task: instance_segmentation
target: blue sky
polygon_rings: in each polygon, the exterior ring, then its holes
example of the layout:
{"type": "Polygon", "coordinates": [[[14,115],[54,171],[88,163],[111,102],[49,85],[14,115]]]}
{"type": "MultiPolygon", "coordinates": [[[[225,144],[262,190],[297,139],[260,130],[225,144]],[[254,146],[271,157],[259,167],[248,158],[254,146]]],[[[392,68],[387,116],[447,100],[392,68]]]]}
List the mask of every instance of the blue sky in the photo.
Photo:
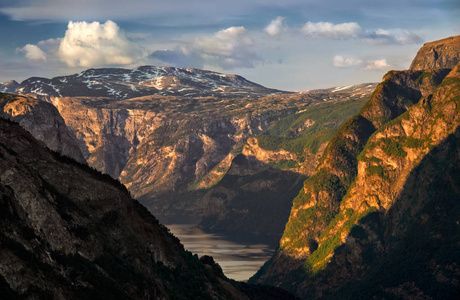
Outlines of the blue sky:
{"type": "Polygon", "coordinates": [[[384,1],[362,0],[283,0],[234,0],[230,1],[210,0],[185,1],[181,0],[158,1],[148,0],[78,0],[0,0],[0,82],[12,79],[20,81],[32,76],[50,77],[75,73],[91,67],[119,67],[130,68],[145,64],[201,68],[244,76],[248,79],[269,87],[295,91],[379,81],[389,69],[407,69],[419,48],[426,42],[460,34],[460,0],[392,0],[384,1]]]}

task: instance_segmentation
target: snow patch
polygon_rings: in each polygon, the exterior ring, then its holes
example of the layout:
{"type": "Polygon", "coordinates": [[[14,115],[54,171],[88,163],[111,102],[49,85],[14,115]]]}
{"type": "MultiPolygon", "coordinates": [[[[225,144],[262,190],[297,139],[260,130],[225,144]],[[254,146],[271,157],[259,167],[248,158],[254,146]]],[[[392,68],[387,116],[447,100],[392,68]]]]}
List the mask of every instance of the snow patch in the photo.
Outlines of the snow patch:
{"type": "Polygon", "coordinates": [[[333,93],[336,92],[348,89],[354,86],[352,85],[348,86],[340,87],[337,87],[333,90],[332,91],[333,93]]]}

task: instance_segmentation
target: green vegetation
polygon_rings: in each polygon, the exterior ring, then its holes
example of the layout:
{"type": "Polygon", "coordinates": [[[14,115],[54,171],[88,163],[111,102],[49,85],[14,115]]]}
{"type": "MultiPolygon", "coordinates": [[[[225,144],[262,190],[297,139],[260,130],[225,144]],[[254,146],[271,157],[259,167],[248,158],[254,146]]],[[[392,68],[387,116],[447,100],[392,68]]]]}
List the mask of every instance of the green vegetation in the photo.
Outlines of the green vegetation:
{"type": "Polygon", "coordinates": [[[327,208],[319,206],[312,206],[312,207],[305,209],[300,210],[297,214],[296,218],[290,220],[286,225],[285,231],[283,237],[283,238],[288,237],[295,241],[288,246],[290,247],[303,247],[308,244],[310,240],[314,238],[315,233],[311,229],[315,226],[325,226],[331,221],[334,216],[334,212],[327,208]]]}
{"type": "Polygon", "coordinates": [[[345,188],[341,182],[339,177],[333,174],[330,174],[326,169],[322,169],[305,181],[304,186],[305,188],[314,192],[325,191],[329,193],[345,194],[345,188]]]}
{"type": "Polygon", "coordinates": [[[231,153],[234,154],[241,154],[245,145],[247,144],[245,143],[242,144],[231,150],[231,153]]]}
{"type": "Polygon", "coordinates": [[[375,174],[379,176],[379,177],[383,179],[387,179],[389,178],[387,173],[383,167],[378,165],[376,166],[369,166],[366,170],[367,174],[370,176],[375,175],[375,174]]]}
{"type": "Polygon", "coordinates": [[[425,78],[429,78],[433,77],[433,73],[430,71],[425,71],[414,81],[419,84],[423,83],[423,82],[425,78]]]}
{"type": "Polygon", "coordinates": [[[426,143],[431,144],[432,140],[429,138],[421,139],[417,139],[410,136],[411,137],[407,137],[405,142],[404,145],[409,148],[418,148],[423,147],[426,143]]]}
{"type": "Polygon", "coordinates": [[[279,161],[273,162],[269,162],[268,165],[273,168],[275,169],[279,169],[283,170],[297,168],[299,167],[299,164],[295,161],[291,159],[289,160],[284,160],[284,159],[279,161]]]}
{"type": "Polygon", "coordinates": [[[293,208],[301,206],[305,204],[310,200],[311,196],[311,194],[307,193],[305,193],[304,189],[301,189],[299,192],[299,193],[293,201],[293,208]]]}
{"type": "Polygon", "coordinates": [[[394,138],[382,138],[378,141],[380,144],[382,149],[387,155],[395,157],[403,157],[407,156],[407,152],[404,151],[402,147],[401,138],[397,137],[392,137],[394,138]]]}
{"type": "Polygon", "coordinates": [[[460,78],[456,77],[447,77],[449,78],[445,78],[439,86],[440,87],[445,87],[451,85],[460,85],[460,78]]]}
{"type": "Polygon", "coordinates": [[[381,159],[374,157],[375,156],[367,157],[363,156],[362,158],[360,155],[358,159],[362,161],[368,162],[372,162],[377,163],[381,162],[381,159]],[[363,159],[360,159],[361,158],[363,159]]]}
{"type": "MultiPolygon", "coordinates": [[[[385,82],[381,82],[383,83],[378,84],[371,96],[369,101],[366,102],[362,107],[359,112],[359,115],[361,115],[372,107],[376,105],[375,100],[374,100],[378,94],[382,92],[384,87],[385,82]]],[[[390,71],[384,76],[385,77],[392,71],[390,71]]]]}
{"type": "Polygon", "coordinates": [[[364,218],[368,215],[376,211],[376,207],[371,207],[361,214],[351,209],[339,212],[329,223],[325,230],[323,230],[319,240],[322,241],[320,245],[308,258],[304,264],[304,268],[314,274],[323,269],[328,262],[328,257],[333,254],[336,249],[342,244],[341,239],[342,232],[347,232],[352,236],[356,238],[363,239],[367,238],[367,234],[363,228],[357,225],[358,221],[364,218]],[[340,228],[336,228],[336,225],[344,220],[346,220],[340,228]],[[334,229],[338,229],[338,231],[331,235],[330,232],[334,229]]]}
{"type": "Polygon", "coordinates": [[[356,158],[360,153],[365,144],[369,138],[375,131],[375,127],[366,119],[359,115],[356,115],[351,118],[341,126],[329,143],[326,152],[331,154],[334,156],[339,155],[346,159],[348,163],[355,164],[356,158]],[[357,144],[346,137],[349,135],[355,135],[358,139],[357,144]]]}
{"type": "Polygon", "coordinates": [[[333,253],[333,252],[341,243],[340,233],[337,233],[329,238],[321,244],[319,248],[312,253],[304,264],[304,267],[308,270],[314,273],[324,268],[328,262],[327,257],[333,253]]]}
{"type": "Polygon", "coordinates": [[[359,99],[340,102],[338,103],[326,103],[313,106],[309,108],[303,113],[291,115],[272,125],[264,134],[257,136],[258,142],[260,147],[267,150],[277,151],[281,149],[303,156],[305,149],[314,154],[318,152],[320,146],[330,140],[333,136],[336,130],[351,116],[357,113],[368,98],[359,98],[359,99]]]}

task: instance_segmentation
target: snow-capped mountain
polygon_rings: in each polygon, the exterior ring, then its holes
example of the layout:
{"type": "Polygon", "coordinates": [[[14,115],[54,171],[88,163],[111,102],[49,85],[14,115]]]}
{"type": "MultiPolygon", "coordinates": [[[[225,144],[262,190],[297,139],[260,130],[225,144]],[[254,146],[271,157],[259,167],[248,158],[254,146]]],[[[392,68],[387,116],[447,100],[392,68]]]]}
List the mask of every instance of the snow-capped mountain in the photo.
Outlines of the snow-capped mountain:
{"type": "Polygon", "coordinates": [[[215,72],[188,68],[159,67],[151,66],[142,66],[133,69],[111,68],[90,69],[74,75],[56,77],[51,79],[35,77],[28,78],[20,84],[8,82],[0,84],[0,92],[5,92],[23,94],[33,94],[63,97],[87,96],[94,97],[107,97],[120,100],[149,95],[164,95],[194,97],[212,96],[219,97],[259,97],[274,94],[287,93],[282,91],[267,88],[247,80],[240,76],[223,74],[215,72]]]}

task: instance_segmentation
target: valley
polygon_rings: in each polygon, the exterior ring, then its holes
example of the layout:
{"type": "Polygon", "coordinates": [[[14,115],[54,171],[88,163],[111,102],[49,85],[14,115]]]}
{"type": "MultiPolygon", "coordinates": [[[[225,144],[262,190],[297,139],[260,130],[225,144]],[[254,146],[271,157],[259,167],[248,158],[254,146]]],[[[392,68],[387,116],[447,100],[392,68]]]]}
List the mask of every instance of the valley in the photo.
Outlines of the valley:
{"type": "Polygon", "coordinates": [[[265,88],[240,77],[190,69],[163,69],[152,67],[140,67],[132,70],[114,69],[88,70],[79,74],[50,79],[31,78],[16,86],[15,91],[24,93],[20,101],[6,97],[1,102],[2,116],[18,122],[51,149],[81,161],[86,161],[90,166],[119,180],[127,186],[131,194],[160,219],[169,215],[188,215],[202,217],[201,227],[208,231],[222,233],[246,240],[250,238],[276,246],[281,235],[290,210],[292,196],[297,193],[304,178],[311,174],[334,131],[363,105],[376,85],[364,84],[354,86],[311,91],[294,94],[265,88]],[[273,191],[282,186],[269,202],[278,201],[277,208],[268,211],[281,211],[279,215],[269,218],[276,220],[274,225],[252,221],[245,225],[255,228],[250,232],[240,230],[222,218],[245,224],[230,216],[216,218],[215,211],[228,211],[221,206],[234,205],[233,199],[226,205],[215,195],[223,195],[219,183],[222,178],[226,183],[232,175],[239,178],[232,187],[238,194],[228,196],[229,200],[238,197],[240,211],[252,211],[246,218],[262,220],[264,211],[259,208],[263,203],[250,201],[247,208],[246,199],[257,198],[257,189],[274,183],[273,191]],[[122,99],[116,96],[125,93],[126,85],[135,82],[141,89],[146,78],[164,80],[166,75],[180,77],[184,81],[170,87],[168,95],[156,94],[149,90],[153,95],[122,99]],[[251,89],[257,98],[250,98],[234,93],[202,97],[184,97],[181,91],[192,84],[205,93],[211,93],[215,86],[251,89]],[[98,95],[89,98],[87,90],[70,89],[60,97],[46,87],[61,85],[77,86],[86,85],[89,79],[96,80],[107,87],[117,85],[129,76],[130,80],[112,95],[94,84],[86,87],[98,95]],[[235,159],[240,153],[252,161],[251,171],[236,167],[235,159]],[[40,85],[40,92],[31,94],[24,91],[36,91],[40,85]]]}
{"type": "Polygon", "coordinates": [[[0,272],[0,287],[15,297],[23,292],[30,296],[57,293],[64,298],[76,299],[81,292],[97,298],[99,283],[103,292],[129,299],[149,295],[166,299],[202,298],[221,299],[336,299],[378,298],[454,299],[459,295],[460,179],[460,35],[426,44],[420,49],[408,70],[388,72],[379,84],[371,83],[293,93],[264,87],[239,76],[194,69],[144,66],[133,69],[108,68],[90,69],[77,74],[49,79],[34,77],[19,83],[11,81],[0,84],[0,161],[3,166],[0,182],[2,214],[2,256],[15,261],[0,272]],[[24,279],[14,287],[10,275],[18,276],[19,269],[40,275],[30,282],[24,279]],[[78,282],[71,290],[59,290],[60,282],[78,282]],[[25,267],[32,256],[36,262],[32,269],[25,267]],[[246,280],[252,275],[247,284],[227,279],[246,280]],[[170,230],[159,223],[170,224],[170,230]]]}

